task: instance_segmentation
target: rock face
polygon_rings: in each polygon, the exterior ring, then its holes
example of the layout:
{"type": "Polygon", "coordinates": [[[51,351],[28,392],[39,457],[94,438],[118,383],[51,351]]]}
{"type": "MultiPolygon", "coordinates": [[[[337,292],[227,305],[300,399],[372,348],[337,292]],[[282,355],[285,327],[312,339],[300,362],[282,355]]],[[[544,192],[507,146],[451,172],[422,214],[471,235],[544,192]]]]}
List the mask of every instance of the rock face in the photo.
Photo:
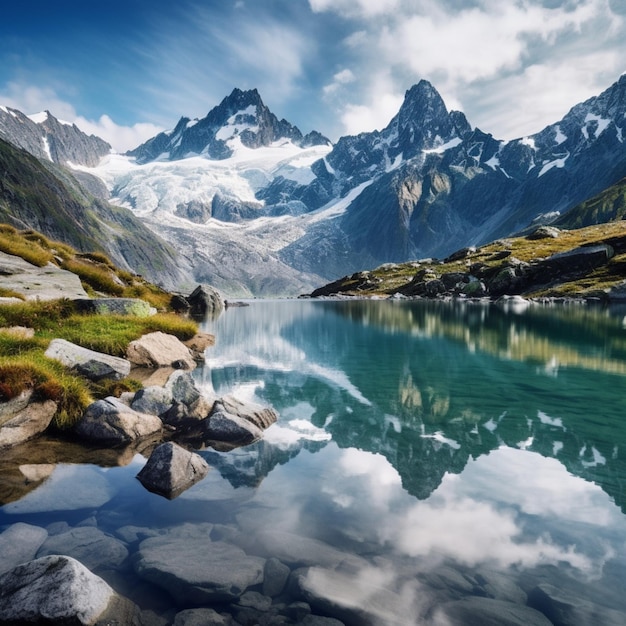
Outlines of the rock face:
{"type": "Polygon", "coordinates": [[[69,163],[91,167],[97,166],[102,157],[110,153],[111,147],[107,142],[93,135],[88,136],[74,125],[61,122],[47,111],[33,118],[28,117],[18,110],[0,106],[0,137],[25,150],[42,160],[47,160],[64,166],[69,163]]]}
{"type": "Polygon", "coordinates": [[[135,556],[134,567],[138,575],[168,591],[181,606],[194,606],[234,600],[242,595],[248,587],[256,585],[263,581],[264,559],[248,555],[241,549],[221,541],[211,541],[208,535],[210,528],[203,529],[201,525],[188,528],[178,528],[166,535],[147,539],[141,543],[135,556]]]}
{"type": "Polygon", "coordinates": [[[106,379],[119,380],[129,375],[131,366],[130,362],[124,359],[104,354],[87,349],[62,339],[53,339],[45,353],[48,358],[55,359],[70,369],[74,369],[83,376],[95,381],[106,379]]]}
{"type": "Polygon", "coordinates": [[[166,442],[155,448],[146,464],[138,474],[136,478],[149,490],[164,496],[170,499],[174,498],[197,482],[203,479],[209,471],[209,467],[205,460],[197,454],[189,452],[183,448],[172,442],[166,442]]]}
{"type": "Polygon", "coordinates": [[[48,428],[57,410],[56,402],[49,400],[42,402],[30,402],[31,394],[24,394],[6,405],[0,409],[0,448],[24,442],[37,436],[48,428]]]}
{"type": "Polygon", "coordinates": [[[103,624],[112,619],[119,620],[115,623],[132,624],[136,623],[135,609],[130,603],[122,601],[105,581],[93,574],[79,562],[69,557],[55,555],[41,558],[19,566],[0,576],[0,623],[27,624],[90,625],[103,624]]]}
{"type": "MultiPolygon", "coordinates": [[[[144,163],[166,155],[169,160],[183,159],[191,153],[207,155],[210,159],[226,159],[234,152],[228,141],[236,137],[248,148],[256,148],[269,145],[279,139],[290,139],[298,145],[306,146],[330,143],[328,139],[317,133],[311,133],[304,137],[298,128],[290,124],[285,120],[278,120],[263,103],[257,90],[242,91],[236,89],[227,97],[204,118],[200,120],[192,120],[182,117],[172,132],[161,133],[127,154],[135,157],[139,163],[144,163]]],[[[198,209],[188,209],[198,213],[198,209]]]]}
{"type": "Polygon", "coordinates": [[[88,407],[80,421],[74,426],[74,430],[77,435],[87,440],[105,444],[116,445],[128,443],[136,439],[153,435],[160,432],[162,428],[162,422],[157,416],[137,412],[131,409],[116,398],[110,397],[103,400],[96,401],[88,407]]]}
{"type": "Polygon", "coordinates": [[[130,362],[138,366],[158,368],[163,367],[173,367],[177,369],[193,369],[197,366],[190,351],[183,343],[174,336],[159,331],[145,335],[139,339],[130,343],[127,349],[127,357],[130,362]]]}

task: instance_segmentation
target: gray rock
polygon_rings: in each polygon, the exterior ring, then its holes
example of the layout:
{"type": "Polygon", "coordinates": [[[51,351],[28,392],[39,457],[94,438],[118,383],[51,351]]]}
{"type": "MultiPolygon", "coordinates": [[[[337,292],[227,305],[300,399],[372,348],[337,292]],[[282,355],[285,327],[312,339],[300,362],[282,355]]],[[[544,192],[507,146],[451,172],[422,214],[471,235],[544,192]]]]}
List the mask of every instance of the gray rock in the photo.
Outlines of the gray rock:
{"type": "Polygon", "coordinates": [[[543,226],[540,226],[526,237],[529,240],[537,240],[551,238],[557,238],[561,235],[561,230],[557,227],[541,225],[543,226]]]}
{"type": "Polygon", "coordinates": [[[94,381],[105,379],[119,380],[129,375],[131,366],[130,362],[125,359],[104,354],[87,349],[62,339],[53,339],[45,353],[46,357],[56,360],[71,369],[75,369],[81,374],[94,381]]]}
{"type": "Polygon", "coordinates": [[[195,383],[193,376],[187,372],[183,371],[176,371],[170,375],[164,387],[170,391],[173,399],[188,406],[191,405],[199,399],[201,394],[195,383]]]}
{"type": "Polygon", "coordinates": [[[247,445],[262,438],[263,434],[262,430],[247,420],[219,409],[214,409],[209,418],[201,423],[204,438],[211,440],[225,442],[232,445],[247,445]]]}
{"type": "Polygon", "coordinates": [[[232,626],[234,623],[231,617],[220,615],[216,610],[204,608],[206,609],[187,609],[176,614],[173,626],[232,626]]]}
{"type": "Polygon", "coordinates": [[[132,298],[96,298],[92,299],[79,299],[74,301],[75,305],[79,311],[84,312],[102,315],[122,315],[140,317],[149,317],[156,314],[157,310],[144,300],[132,298]]]}
{"type": "Polygon", "coordinates": [[[315,615],[308,615],[298,622],[299,626],[344,626],[344,623],[334,618],[327,617],[315,615]]]}
{"type": "Polygon", "coordinates": [[[238,599],[249,587],[262,583],[263,577],[264,559],[248,555],[241,549],[220,541],[210,541],[206,527],[200,525],[175,529],[167,535],[151,538],[142,542],[134,558],[134,567],[139,576],[165,589],[183,606],[195,606],[238,599]]]}
{"type": "Polygon", "coordinates": [[[130,343],[127,349],[127,359],[136,366],[157,368],[164,367],[173,367],[177,369],[193,369],[197,366],[190,351],[181,341],[172,335],[157,331],[143,336],[139,339],[130,343]]]}
{"type": "Polygon", "coordinates": [[[77,274],[62,269],[51,263],[43,267],[37,267],[18,257],[0,252],[0,273],[3,287],[23,294],[27,300],[48,300],[62,298],[88,298],[77,274]]]}
{"type": "Polygon", "coordinates": [[[132,409],[141,413],[145,413],[160,416],[166,413],[173,405],[174,399],[170,390],[164,387],[150,386],[137,391],[131,404],[132,409]]]}
{"type": "Polygon", "coordinates": [[[136,607],[129,602],[121,599],[105,581],[93,574],[82,563],[66,556],[53,555],[41,558],[19,566],[0,576],[0,622],[15,624],[101,625],[108,623],[137,624],[136,607]]]}
{"type": "Polygon", "coordinates": [[[436,609],[436,615],[442,623],[463,624],[479,624],[483,626],[552,626],[552,622],[543,614],[528,606],[482,597],[472,596],[463,599],[443,604],[436,609]]]}
{"type": "MultiPolygon", "coordinates": [[[[48,428],[57,410],[57,404],[51,400],[41,402],[32,402],[13,415],[5,406],[0,421],[0,448],[11,446],[27,441],[37,436],[48,428]]],[[[13,410],[21,405],[21,399],[11,406],[13,410]]]]}
{"type": "Polygon", "coordinates": [[[12,525],[0,535],[0,574],[12,569],[18,565],[22,564],[35,558],[37,552],[48,536],[48,532],[43,528],[20,522],[12,525]]]}
{"type": "Polygon", "coordinates": [[[608,294],[608,298],[610,302],[618,303],[622,303],[626,302],[626,280],[609,289],[608,294]]]}
{"type": "Polygon", "coordinates": [[[224,303],[222,297],[218,291],[212,287],[207,285],[198,285],[194,291],[186,298],[191,308],[191,313],[195,315],[204,316],[217,316],[224,310],[224,303]]]}
{"type": "Polygon", "coordinates": [[[122,542],[106,534],[97,528],[90,526],[74,527],[66,532],[48,537],[39,550],[36,556],[40,557],[57,554],[69,556],[78,560],[91,570],[98,568],[117,568],[128,558],[128,551],[122,542]]]}
{"type": "Polygon", "coordinates": [[[152,435],[161,431],[163,422],[156,416],[138,412],[131,409],[114,397],[109,397],[103,400],[96,401],[88,407],[80,421],[74,427],[74,432],[80,437],[87,440],[114,445],[128,443],[134,440],[152,435]]]}
{"type": "Polygon", "coordinates": [[[278,414],[274,409],[269,407],[264,407],[255,403],[249,402],[244,402],[231,395],[226,395],[215,403],[215,411],[223,411],[231,415],[235,415],[250,422],[260,429],[265,429],[278,420],[278,414]]]}
{"type": "Polygon", "coordinates": [[[279,559],[272,557],[266,561],[264,571],[263,594],[267,596],[274,597],[280,595],[283,591],[287,583],[291,571],[289,567],[282,563],[279,559]]]}
{"type": "Polygon", "coordinates": [[[205,460],[197,454],[188,451],[173,442],[166,442],[155,448],[146,464],[137,475],[138,480],[149,490],[171,499],[174,498],[197,482],[203,479],[209,471],[209,467],[205,460]]]}

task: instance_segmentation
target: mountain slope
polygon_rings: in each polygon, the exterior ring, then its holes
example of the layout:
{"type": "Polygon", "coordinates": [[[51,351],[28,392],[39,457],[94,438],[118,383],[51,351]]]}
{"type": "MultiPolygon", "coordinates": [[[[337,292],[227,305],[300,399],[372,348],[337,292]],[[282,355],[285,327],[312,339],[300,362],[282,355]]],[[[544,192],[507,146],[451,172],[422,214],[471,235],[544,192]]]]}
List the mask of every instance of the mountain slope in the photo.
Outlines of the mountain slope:
{"type": "Polygon", "coordinates": [[[111,146],[103,140],[93,135],[89,136],[82,132],[74,125],[61,122],[47,111],[37,115],[29,117],[15,109],[0,106],[0,137],[42,160],[47,160],[60,165],[74,164],[92,167],[98,164],[101,158],[111,152],[111,146]]]}
{"type": "Polygon", "coordinates": [[[88,194],[69,173],[51,163],[46,164],[27,152],[0,139],[0,220],[21,229],[36,229],[51,238],[68,244],[80,251],[100,250],[106,252],[121,267],[142,274],[151,281],[172,287],[189,280],[184,270],[184,265],[176,252],[161,241],[139,220],[128,210],[113,206],[88,194]]]}

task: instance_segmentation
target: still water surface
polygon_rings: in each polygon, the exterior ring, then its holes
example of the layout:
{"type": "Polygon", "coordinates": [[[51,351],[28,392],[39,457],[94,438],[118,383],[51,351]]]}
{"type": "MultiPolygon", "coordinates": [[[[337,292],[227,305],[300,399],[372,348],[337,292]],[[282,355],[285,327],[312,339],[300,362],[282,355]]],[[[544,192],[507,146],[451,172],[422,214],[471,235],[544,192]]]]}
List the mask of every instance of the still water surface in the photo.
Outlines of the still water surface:
{"type": "Polygon", "coordinates": [[[0,507],[1,527],[22,521],[49,529],[49,541],[73,528],[94,528],[117,542],[79,553],[88,566],[159,619],[172,622],[176,612],[191,606],[136,576],[132,563],[143,537],[177,527],[207,529],[207,540],[227,541],[265,559],[276,558],[291,569],[291,581],[268,608],[257,600],[247,612],[227,604],[215,607],[245,623],[303,623],[308,610],[351,624],[626,624],[626,331],[624,313],[575,307],[534,307],[518,312],[491,305],[377,301],[276,301],[229,309],[206,329],[216,334],[216,345],[207,352],[207,365],[195,373],[203,389],[272,405],[281,415],[261,442],[230,452],[198,451],[213,467],[206,479],[171,502],[148,492],[134,478],[146,459],[136,453],[123,468],[71,463],[59,464],[37,489],[0,507]]]}

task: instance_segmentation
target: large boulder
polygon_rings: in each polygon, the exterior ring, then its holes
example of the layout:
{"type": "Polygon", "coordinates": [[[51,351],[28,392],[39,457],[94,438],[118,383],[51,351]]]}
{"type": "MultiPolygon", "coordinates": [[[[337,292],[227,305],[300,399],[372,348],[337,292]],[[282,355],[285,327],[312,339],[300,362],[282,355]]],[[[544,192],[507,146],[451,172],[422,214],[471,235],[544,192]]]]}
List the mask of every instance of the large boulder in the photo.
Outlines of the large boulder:
{"type": "Polygon", "coordinates": [[[119,380],[129,375],[131,366],[128,360],[93,351],[77,345],[63,339],[52,339],[44,356],[60,362],[67,367],[76,371],[91,380],[97,381],[105,379],[119,380]]]}
{"type": "Polygon", "coordinates": [[[210,605],[214,603],[232,601],[238,598],[250,587],[262,583],[263,579],[264,559],[248,555],[241,549],[221,541],[211,541],[209,536],[210,530],[206,525],[185,526],[173,529],[166,535],[147,539],[142,542],[134,558],[134,567],[139,576],[168,591],[181,606],[195,606],[210,605]]]}
{"type": "Polygon", "coordinates": [[[9,624],[89,625],[97,626],[114,623],[131,625],[138,623],[138,612],[135,605],[117,595],[105,581],[93,574],[77,560],[66,556],[52,555],[20,565],[0,576],[0,623],[9,624]]]}
{"type": "Polygon", "coordinates": [[[190,306],[190,310],[193,315],[204,316],[217,316],[224,310],[224,302],[220,293],[212,287],[207,285],[198,285],[194,291],[186,298],[190,306]]]}
{"type": "Polygon", "coordinates": [[[57,403],[51,400],[40,402],[32,402],[32,391],[27,391],[8,402],[0,404],[0,448],[11,446],[27,441],[37,436],[48,428],[57,410],[57,403]]]}
{"type": "Polygon", "coordinates": [[[143,336],[139,339],[130,343],[127,349],[127,359],[136,366],[157,368],[164,367],[172,367],[176,369],[192,369],[196,368],[196,363],[189,349],[177,337],[158,331],[143,336]]]}
{"type": "Polygon", "coordinates": [[[137,478],[148,490],[164,496],[170,499],[174,498],[197,482],[203,479],[209,471],[209,467],[205,460],[197,454],[188,451],[173,442],[166,442],[155,448],[146,464],[138,474],[137,478]]]}
{"type": "Polygon", "coordinates": [[[158,433],[162,428],[162,421],[156,416],[135,411],[116,398],[108,397],[91,404],[86,410],[82,418],[74,427],[74,432],[80,437],[87,440],[112,445],[123,444],[158,433]]]}

